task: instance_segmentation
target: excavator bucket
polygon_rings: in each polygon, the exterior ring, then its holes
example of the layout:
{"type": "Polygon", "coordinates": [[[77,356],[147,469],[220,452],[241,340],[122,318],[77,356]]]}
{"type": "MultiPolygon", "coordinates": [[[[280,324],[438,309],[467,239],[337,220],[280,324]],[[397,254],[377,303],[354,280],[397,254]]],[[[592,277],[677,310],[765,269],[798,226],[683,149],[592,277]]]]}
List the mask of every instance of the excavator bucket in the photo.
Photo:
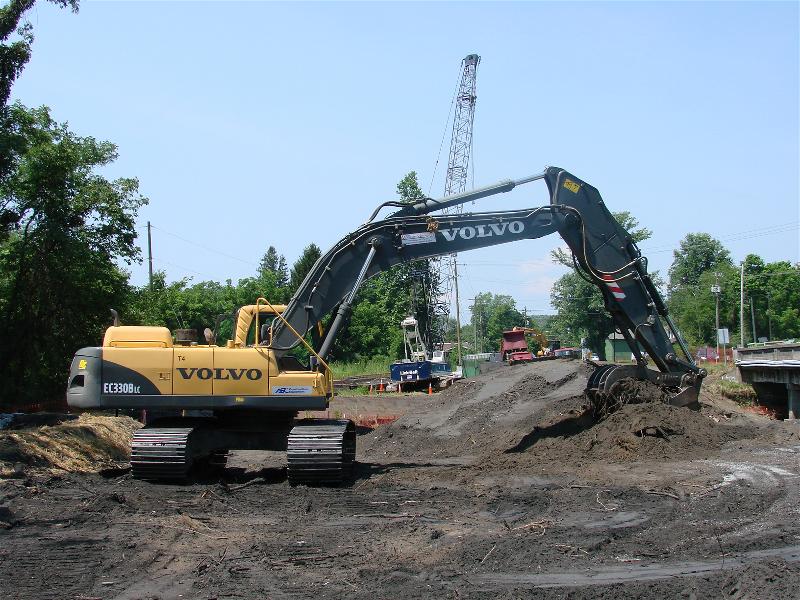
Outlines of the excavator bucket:
{"type": "Polygon", "coordinates": [[[633,365],[604,365],[596,368],[588,380],[586,392],[591,402],[595,420],[600,421],[626,404],[633,403],[662,402],[673,406],[699,409],[699,399],[700,379],[694,385],[684,386],[666,386],[658,382],[659,374],[646,368],[633,365]]]}

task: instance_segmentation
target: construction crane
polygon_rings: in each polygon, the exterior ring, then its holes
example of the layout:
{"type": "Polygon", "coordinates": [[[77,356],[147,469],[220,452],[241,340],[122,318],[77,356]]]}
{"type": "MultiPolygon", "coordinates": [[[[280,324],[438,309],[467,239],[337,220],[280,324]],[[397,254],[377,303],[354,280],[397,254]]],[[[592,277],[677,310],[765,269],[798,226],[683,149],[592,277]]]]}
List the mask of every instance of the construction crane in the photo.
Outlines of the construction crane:
{"type": "MultiPolygon", "coordinates": [[[[461,61],[461,78],[455,97],[455,109],[444,194],[447,197],[464,192],[467,184],[472,150],[473,128],[476,100],[476,79],[480,56],[476,54],[469,54],[461,61]]],[[[449,256],[431,259],[431,270],[435,275],[431,278],[432,284],[440,287],[429,294],[432,305],[433,321],[430,344],[433,348],[444,342],[446,324],[450,313],[451,298],[455,293],[457,346],[458,362],[461,363],[460,314],[458,291],[458,275],[456,254],[449,256]]],[[[452,213],[461,214],[463,209],[460,204],[443,211],[444,214],[452,213]]]]}

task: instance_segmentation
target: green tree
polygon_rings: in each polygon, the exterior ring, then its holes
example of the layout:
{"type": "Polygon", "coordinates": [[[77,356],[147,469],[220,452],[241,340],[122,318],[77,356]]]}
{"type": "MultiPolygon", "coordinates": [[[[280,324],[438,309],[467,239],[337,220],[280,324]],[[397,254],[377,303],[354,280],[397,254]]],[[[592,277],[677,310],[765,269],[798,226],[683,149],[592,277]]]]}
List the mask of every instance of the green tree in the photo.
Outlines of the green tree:
{"type": "Polygon", "coordinates": [[[720,313],[720,327],[729,329],[732,340],[738,333],[739,284],[739,271],[730,264],[720,263],[710,270],[698,274],[696,284],[681,286],[672,291],[669,297],[668,305],[675,323],[683,336],[690,345],[716,345],[715,320],[716,299],[712,291],[712,286],[719,285],[721,289],[719,301],[720,313]]]}
{"type": "MultiPolygon", "coordinates": [[[[557,280],[551,291],[551,302],[557,312],[551,323],[552,332],[561,338],[563,346],[580,344],[581,339],[586,339],[587,346],[599,354],[601,358],[605,359],[605,340],[615,329],[613,321],[606,311],[602,294],[595,284],[588,282],[572,270],[557,280]]],[[[637,243],[647,239],[653,234],[650,230],[639,226],[638,220],[626,211],[613,213],[613,216],[637,243]]],[[[557,249],[551,253],[554,262],[570,267],[574,266],[570,254],[562,249],[557,249]]],[[[657,273],[650,276],[658,283],[657,273]]]]}
{"type": "Polygon", "coordinates": [[[286,259],[283,255],[279,255],[278,261],[277,268],[275,272],[276,278],[276,285],[280,288],[287,288],[289,284],[289,277],[286,259]]]}
{"type": "Polygon", "coordinates": [[[766,303],[766,331],[770,338],[775,340],[795,338],[800,338],[800,263],[791,264],[787,260],[766,264],[762,275],[761,300],[760,304],[763,309],[766,303]]]}
{"type": "Polygon", "coordinates": [[[275,247],[270,245],[260,261],[257,275],[262,276],[268,273],[276,273],[278,266],[279,256],[275,247]]]}
{"type": "Polygon", "coordinates": [[[301,255],[294,264],[291,270],[290,281],[289,286],[292,294],[294,294],[321,255],[321,250],[314,242],[305,247],[301,255]]]}
{"type": "Polygon", "coordinates": [[[0,183],[0,193],[5,209],[16,215],[16,225],[0,243],[0,337],[5,343],[0,346],[0,398],[26,402],[63,397],[63,387],[70,358],[78,347],[96,344],[109,318],[109,307],[124,308],[128,297],[127,275],[117,265],[139,261],[134,222],[138,209],[147,201],[138,193],[138,182],[133,178],[106,179],[97,172],[117,159],[117,149],[113,144],[75,135],[64,125],[53,121],[47,108],[31,109],[15,104],[9,108],[9,121],[13,126],[11,133],[18,142],[14,168],[0,183]]]}
{"type": "Polygon", "coordinates": [[[551,303],[556,310],[553,326],[561,338],[563,346],[578,346],[582,339],[586,339],[586,345],[604,358],[605,340],[615,329],[612,319],[606,312],[603,297],[597,287],[573,271],[564,275],[555,282],[551,291],[551,303]]]}
{"type": "Polygon", "coordinates": [[[477,344],[475,352],[498,352],[502,336],[502,332],[516,326],[526,326],[526,320],[523,314],[516,309],[515,302],[511,296],[484,292],[476,295],[470,308],[471,312],[471,331],[473,338],[463,340],[473,345],[476,343],[475,335],[477,331],[477,344]]]}
{"type": "Polygon", "coordinates": [[[697,285],[702,273],[723,265],[733,266],[729,251],[717,240],[705,233],[690,233],[681,241],[678,249],[674,251],[673,263],[669,270],[669,288],[671,292],[682,286],[692,286],[697,285]]]}
{"type": "Polygon", "coordinates": [[[416,171],[409,171],[400,181],[397,185],[396,191],[402,202],[410,203],[416,200],[424,198],[425,196],[420,187],[418,181],[418,177],[416,171]]]}
{"type": "Polygon", "coordinates": [[[260,262],[258,270],[258,277],[262,279],[269,279],[274,282],[276,288],[275,295],[267,298],[273,302],[287,302],[290,294],[288,288],[289,281],[285,257],[283,255],[279,255],[274,246],[269,246],[260,262]]]}
{"type": "MultiPolygon", "coordinates": [[[[274,273],[268,272],[259,277],[240,279],[235,286],[229,279],[225,284],[209,281],[190,284],[190,279],[183,279],[167,284],[165,272],[159,271],[154,273],[153,286],[143,286],[133,291],[130,305],[124,314],[125,322],[131,324],[165,326],[172,330],[179,328],[197,329],[198,339],[202,340],[202,333],[206,327],[214,329],[220,315],[232,316],[239,307],[255,303],[257,297],[264,297],[271,301],[280,294],[274,273]]],[[[223,344],[232,334],[232,319],[222,320],[217,334],[217,344],[223,344]]]]}
{"type": "Polygon", "coordinates": [[[793,265],[786,261],[766,263],[757,255],[750,254],[745,257],[744,264],[745,317],[744,323],[746,343],[762,337],[776,340],[800,337],[800,265],[793,265]],[[756,327],[755,336],[752,328],[753,317],[755,317],[756,327]]]}
{"type": "MultiPolygon", "coordinates": [[[[23,20],[23,16],[35,5],[35,0],[10,0],[7,4],[0,8],[0,105],[4,106],[8,103],[12,86],[24,68],[31,58],[31,47],[34,37],[31,23],[23,20]]],[[[78,12],[79,0],[48,0],[62,8],[70,7],[73,12],[78,12]]]]}
{"type": "MultiPolygon", "coordinates": [[[[35,5],[35,0],[11,0],[0,8],[0,183],[14,173],[26,146],[26,140],[18,134],[15,114],[8,105],[12,87],[31,57],[31,46],[33,42],[33,31],[31,23],[23,19],[24,15],[35,5]]],[[[10,207],[8,198],[1,198],[0,203],[0,241],[8,234],[9,230],[17,226],[20,216],[10,207]]],[[[78,9],[78,0],[49,0],[60,7],[70,7],[75,13],[78,9]]]]}

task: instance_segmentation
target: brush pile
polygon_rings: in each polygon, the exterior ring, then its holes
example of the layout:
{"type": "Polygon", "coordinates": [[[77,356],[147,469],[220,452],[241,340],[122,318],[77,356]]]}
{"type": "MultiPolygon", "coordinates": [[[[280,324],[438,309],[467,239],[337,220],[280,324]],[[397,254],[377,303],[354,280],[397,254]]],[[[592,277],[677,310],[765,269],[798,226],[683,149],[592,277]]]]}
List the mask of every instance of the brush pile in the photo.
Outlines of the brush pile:
{"type": "Polygon", "coordinates": [[[96,416],[84,414],[77,419],[51,426],[0,431],[0,477],[20,476],[32,471],[49,472],[65,471],[70,472],[95,472],[103,469],[123,466],[130,458],[130,441],[134,431],[142,425],[129,417],[96,416]]]}

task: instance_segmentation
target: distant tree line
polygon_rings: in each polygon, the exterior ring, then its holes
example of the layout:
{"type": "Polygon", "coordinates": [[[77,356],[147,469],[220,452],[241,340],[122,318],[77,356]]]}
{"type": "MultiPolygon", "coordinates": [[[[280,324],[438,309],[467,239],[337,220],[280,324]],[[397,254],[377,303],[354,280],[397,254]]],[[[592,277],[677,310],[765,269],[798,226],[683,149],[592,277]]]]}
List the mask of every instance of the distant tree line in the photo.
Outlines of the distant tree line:
{"type": "MultiPolygon", "coordinates": [[[[691,347],[716,344],[715,319],[716,301],[712,286],[719,286],[720,327],[729,329],[731,343],[738,344],[740,339],[740,266],[734,265],[729,252],[722,243],[706,233],[689,233],[675,250],[666,283],[657,273],[651,274],[662,291],[673,319],[682,335],[691,347]]],[[[763,339],[778,340],[800,337],[800,265],[784,261],[767,263],[754,253],[744,258],[744,318],[742,322],[745,344],[763,339]]],[[[577,345],[582,339],[604,359],[605,340],[614,330],[614,324],[604,307],[603,297],[596,286],[587,282],[573,271],[558,279],[551,290],[551,301],[557,312],[550,324],[551,331],[571,345],[577,345]]],[[[648,239],[652,232],[638,227],[638,223],[629,213],[616,213],[615,217],[632,235],[637,242],[648,239]]],[[[571,259],[561,250],[553,253],[554,262],[571,266],[571,259]]]]}

